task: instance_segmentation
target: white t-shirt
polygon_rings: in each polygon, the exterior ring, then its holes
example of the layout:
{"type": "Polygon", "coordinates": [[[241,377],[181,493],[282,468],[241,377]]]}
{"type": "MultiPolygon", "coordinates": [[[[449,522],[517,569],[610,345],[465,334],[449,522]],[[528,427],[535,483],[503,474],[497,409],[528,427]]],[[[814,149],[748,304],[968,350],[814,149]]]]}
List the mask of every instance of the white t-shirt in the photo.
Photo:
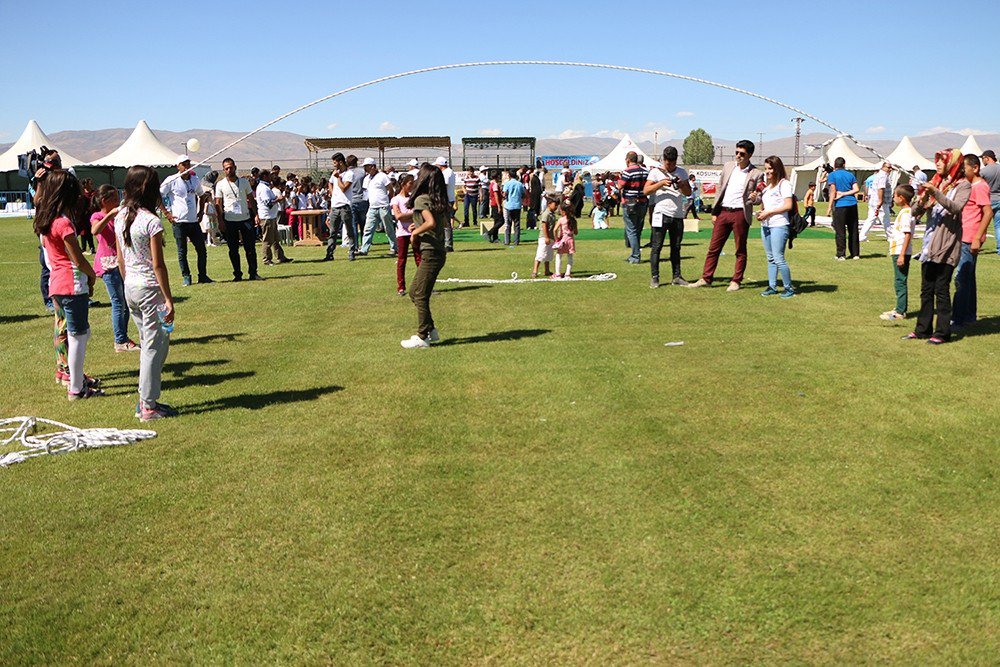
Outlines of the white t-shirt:
{"type": "MultiPolygon", "coordinates": [[[[656,227],[662,226],[662,217],[677,218],[683,218],[685,214],[685,197],[678,188],[667,186],[655,191],[655,198],[654,213],[652,225],[656,227]]],[[[686,181],[688,177],[686,170],[676,166],[674,171],[668,175],[664,169],[654,168],[648,173],[647,183],[655,183],[665,180],[671,176],[675,177],[681,181],[686,181]]]]}
{"type": "Polygon", "coordinates": [[[330,179],[331,201],[331,208],[341,208],[345,206],[349,206],[351,202],[351,195],[352,189],[350,185],[353,181],[354,176],[351,170],[349,169],[340,175],[340,179],[344,184],[348,185],[346,192],[342,191],[337,179],[337,175],[331,175],[330,179]]]}
{"type": "Polygon", "coordinates": [[[454,203],[456,199],[456,177],[454,171],[449,167],[445,167],[442,171],[446,184],[449,202],[454,203]]]}
{"type": "Polygon", "coordinates": [[[389,176],[383,172],[378,172],[370,176],[366,177],[369,206],[373,208],[385,207],[389,207],[389,199],[388,188],[391,182],[389,176]]]}
{"type": "Polygon", "coordinates": [[[258,210],[258,214],[261,219],[277,219],[279,208],[275,200],[275,195],[273,189],[266,183],[262,181],[258,185],[255,194],[258,210]]]}
{"type": "Polygon", "coordinates": [[[870,203],[882,199],[881,203],[883,206],[887,203],[885,190],[888,186],[888,174],[880,169],[874,176],[871,187],[868,194],[870,203]]]}
{"type": "Polygon", "coordinates": [[[171,212],[177,222],[184,223],[192,223],[197,222],[197,214],[198,208],[196,198],[201,189],[201,183],[197,176],[192,175],[187,181],[179,176],[171,177],[162,184],[160,189],[162,197],[170,199],[170,206],[171,212]]]}
{"type": "Polygon", "coordinates": [[[233,182],[226,178],[221,179],[215,186],[215,197],[222,199],[224,212],[228,221],[242,221],[250,218],[250,212],[247,198],[251,193],[249,182],[244,177],[238,177],[237,181],[233,182]]]}
{"type": "Polygon", "coordinates": [[[746,170],[739,169],[738,166],[734,167],[727,184],[722,203],[722,208],[744,208],[744,202],[743,195],[745,190],[750,169],[749,164],[746,170]]]}
{"type": "Polygon", "coordinates": [[[128,213],[127,209],[122,209],[115,218],[115,230],[118,246],[121,249],[126,271],[125,285],[136,287],[160,287],[153,268],[153,260],[151,250],[151,238],[164,231],[159,217],[144,209],[138,211],[129,229],[131,246],[125,244],[124,236],[125,222],[128,213]]]}
{"type": "MultiPolygon", "coordinates": [[[[779,208],[783,205],[786,198],[791,198],[793,194],[790,182],[786,179],[782,179],[775,187],[766,187],[762,194],[762,206],[763,210],[773,210],[779,208]]],[[[786,212],[774,215],[761,222],[761,225],[765,227],[780,227],[789,225],[789,213],[786,212]]]]}

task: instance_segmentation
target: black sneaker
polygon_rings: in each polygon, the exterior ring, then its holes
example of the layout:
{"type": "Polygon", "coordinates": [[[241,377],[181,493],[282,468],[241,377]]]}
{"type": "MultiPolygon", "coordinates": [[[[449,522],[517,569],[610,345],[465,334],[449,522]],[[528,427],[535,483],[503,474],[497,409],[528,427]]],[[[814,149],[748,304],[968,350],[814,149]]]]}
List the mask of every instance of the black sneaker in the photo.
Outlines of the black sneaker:
{"type": "Polygon", "coordinates": [[[214,280],[207,276],[202,276],[198,278],[198,283],[201,284],[210,284],[215,282],[214,280]]]}
{"type": "Polygon", "coordinates": [[[264,279],[263,277],[256,273],[249,276],[249,280],[254,281],[263,281],[264,279]]]}

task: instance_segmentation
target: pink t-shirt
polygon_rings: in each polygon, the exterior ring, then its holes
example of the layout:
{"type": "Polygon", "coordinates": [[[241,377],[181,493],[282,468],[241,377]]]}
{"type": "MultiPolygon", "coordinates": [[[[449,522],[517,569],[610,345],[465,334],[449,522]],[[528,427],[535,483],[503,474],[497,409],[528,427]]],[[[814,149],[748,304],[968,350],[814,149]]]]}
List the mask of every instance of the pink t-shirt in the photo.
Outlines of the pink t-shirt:
{"type": "Polygon", "coordinates": [[[983,216],[983,206],[990,206],[990,191],[988,183],[982,179],[977,182],[973,183],[969,200],[964,207],[962,213],[962,243],[973,243],[983,216]]]}
{"type": "MultiPolygon", "coordinates": [[[[114,220],[110,220],[98,236],[98,241],[94,265],[95,273],[101,277],[105,272],[118,269],[117,249],[114,224],[114,220]]],[[[90,220],[92,228],[104,219],[105,214],[99,211],[92,214],[90,220]]]]}
{"type": "Polygon", "coordinates": [[[52,295],[66,296],[88,294],[89,288],[87,276],[74,264],[66,249],[65,239],[76,235],[76,231],[71,221],[65,217],[59,217],[54,220],[48,234],[42,237],[42,241],[46,259],[50,269],[49,292],[52,295]]]}
{"type": "MultiPolygon", "coordinates": [[[[400,194],[393,197],[390,203],[390,207],[397,207],[402,214],[412,213],[412,209],[407,206],[408,198],[410,197],[400,194]]],[[[412,222],[406,224],[397,221],[396,232],[396,237],[405,236],[410,236],[412,227],[412,222]]]]}

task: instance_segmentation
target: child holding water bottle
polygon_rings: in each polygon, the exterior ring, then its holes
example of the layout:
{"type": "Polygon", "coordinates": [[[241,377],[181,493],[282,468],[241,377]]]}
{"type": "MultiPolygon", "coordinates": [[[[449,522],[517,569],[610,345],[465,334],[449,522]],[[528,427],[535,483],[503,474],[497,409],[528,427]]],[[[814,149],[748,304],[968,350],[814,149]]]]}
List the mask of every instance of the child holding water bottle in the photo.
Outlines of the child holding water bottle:
{"type": "Polygon", "coordinates": [[[133,166],[127,172],[124,185],[124,201],[115,221],[119,268],[124,279],[126,301],[140,335],[139,401],[135,414],[144,422],[178,415],[175,409],[159,401],[162,369],[169,347],[169,333],[173,330],[174,306],[163,251],[163,228],[159,217],[153,213],[160,204],[160,179],[153,169],[143,166],[133,166]]]}

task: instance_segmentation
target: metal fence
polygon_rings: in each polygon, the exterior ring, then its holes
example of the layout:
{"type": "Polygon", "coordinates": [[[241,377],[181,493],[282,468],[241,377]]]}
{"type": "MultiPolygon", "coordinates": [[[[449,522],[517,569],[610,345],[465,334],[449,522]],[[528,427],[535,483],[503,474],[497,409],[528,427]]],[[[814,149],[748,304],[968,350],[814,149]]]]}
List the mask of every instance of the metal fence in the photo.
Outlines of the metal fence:
{"type": "Polygon", "coordinates": [[[0,213],[18,213],[20,212],[27,213],[31,206],[30,196],[27,191],[0,191],[0,213]]]}

